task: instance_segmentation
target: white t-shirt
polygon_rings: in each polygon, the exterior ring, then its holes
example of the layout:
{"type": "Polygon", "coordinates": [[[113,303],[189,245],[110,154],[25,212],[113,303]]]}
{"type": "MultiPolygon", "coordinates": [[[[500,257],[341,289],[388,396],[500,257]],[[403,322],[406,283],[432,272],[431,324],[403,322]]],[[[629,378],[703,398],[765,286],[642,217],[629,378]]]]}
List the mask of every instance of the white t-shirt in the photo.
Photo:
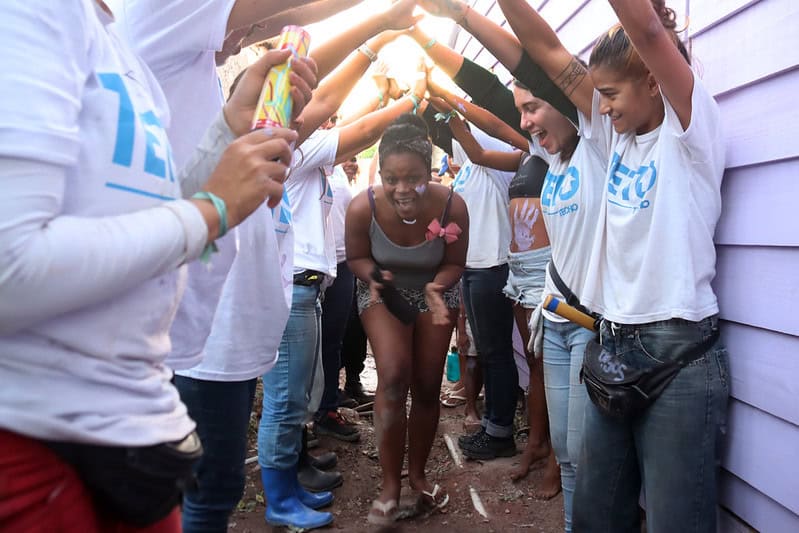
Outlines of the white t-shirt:
{"type": "Polygon", "coordinates": [[[336,260],[337,264],[346,260],[345,239],[345,217],[346,211],[353,197],[348,178],[341,165],[336,165],[328,180],[333,192],[333,205],[329,215],[329,220],[335,242],[336,260]]]}
{"type": "Polygon", "coordinates": [[[0,427],[36,438],[89,443],[141,446],[182,439],[194,426],[170,381],[171,373],[162,363],[170,349],[168,331],[185,279],[185,269],[176,266],[199,255],[207,238],[207,228],[197,209],[186,200],[165,201],[181,197],[163,124],[168,120],[165,98],[152,75],[116,34],[110,17],[91,0],[64,2],[30,0],[0,3],[0,33],[9,44],[0,56],[0,72],[9,77],[0,86],[0,178],[4,185],[4,200],[0,215],[0,409],[0,427]]]}
{"type": "Polygon", "coordinates": [[[664,96],[665,119],[657,129],[642,135],[632,133],[616,134],[608,117],[599,114],[599,95],[595,92],[591,122],[585,129],[605,149],[609,159],[607,186],[585,287],[585,303],[600,312],[609,320],[620,323],[635,324],[676,318],[697,321],[718,312],[717,300],[710,284],[715,274],[715,250],[713,238],[721,207],[720,187],[724,168],[724,143],[721,131],[718,106],[699,79],[695,77],[692,98],[692,115],[689,128],[684,131],[673,108],[664,96]]]}
{"type": "Polygon", "coordinates": [[[264,203],[239,226],[238,239],[238,251],[223,287],[210,334],[205,344],[204,357],[198,365],[188,370],[176,371],[178,375],[204,380],[217,381],[242,381],[255,378],[270,370],[276,362],[278,349],[288,317],[291,303],[290,294],[285,294],[278,263],[279,252],[272,212],[264,203]]]}
{"type": "Polygon", "coordinates": [[[166,96],[173,119],[167,131],[173,147],[176,168],[182,168],[194,151],[203,134],[216,116],[225,100],[216,70],[215,52],[221,50],[226,32],[227,20],[236,0],[108,0],[122,32],[155,74],[166,96]]]}
{"type": "MultiPolygon", "coordinates": [[[[209,264],[194,263],[189,266],[189,283],[171,331],[173,346],[168,362],[179,375],[214,381],[236,381],[250,379],[262,374],[273,366],[291,302],[292,239],[291,216],[285,195],[283,203],[272,211],[263,205],[241,225],[216,243],[220,251],[212,256],[209,264]]],[[[215,66],[215,51],[222,47],[227,19],[234,2],[230,0],[209,0],[198,4],[195,0],[171,1],[161,17],[152,17],[151,12],[157,6],[162,9],[161,3],[150,0],[124,0],[130,33],[159,77],[172,107],[177,126],[171,133],[183,151],[180,157],[188,158],[206,128],[222,107],[223,101],[215,66]]]]}
{"type": "MultiPolygon", "coordinates": [[[[559,154],[551,154],[541,148],[536,136],[530,143],[530,153],[540,157],[550,164],[541,193],[541,209],[552,249],[551,261],[555,264],[562,280],[581,301],[598,217],[602,201],[602,189],[605,181],[607,157],[596,144],[585,138],[580,139],[570,160],[563,162],[559,154]]],[[[566,301],[552,279],[548,267],[543,295],[551,294],[561,300],[566,301]]],[[[544,316],[551,321],[562,322],[567,320],[544,309],[544,316]]]]}
{"type": "Polygon", "coordinates": [[[328,222],[328,216],[333,205],[333,190],[329,184],[328,175],[332,173],[332,166],[335,162],[338,146],[339,132],[334,129],[329,130],[317,130],[294,151],[292,171],[285,184],[292,213],[292,225],[294,229],[294,271],[299,272],[306,269],[316,270],[335,277],[336,267],[335,241],[331,226],[328,222]]]}
{"type": "MultiPolygon", "coordinates": [[[[474,164],[469,160],[460,144],[453,139],[453,162],[461,167],[453,183],[454,190],[462,196],[467,206],[469,216],[470,232],[466,263],[466,268],[488,268],[507,263],[507,259],[511,236],[510,220],[508,210],[508,187],[515,173],[496,170],[474,164]]],[[[510,152],[514,151],[513,147],[485,133],[473,125],[470,125],[472,135],[484,149],[510,152]]]]}
{"type": "MultiPolygon", "coordinates": [[[[228,16],[234,0],[169,0],[112,0],[117,13],[117,24],[154,73],[163,89],[171,110],[172,126],[167,133],[175,148],[175,163],[179,169],[187,162],[208,127],[221,110],[224,103],[215,64],[215,51],[222,48],[228,16]]],[[[219,251],[212,255],[208,263],[195,262],[189,265],[188,284],[171,330],[172,351],[166,363],[174,370],[179,371],[191,368],[200,363],[204,356],[203,350],[210,331],[223,286],[237,253],[237,227],[216,242],[219,251]]]]}

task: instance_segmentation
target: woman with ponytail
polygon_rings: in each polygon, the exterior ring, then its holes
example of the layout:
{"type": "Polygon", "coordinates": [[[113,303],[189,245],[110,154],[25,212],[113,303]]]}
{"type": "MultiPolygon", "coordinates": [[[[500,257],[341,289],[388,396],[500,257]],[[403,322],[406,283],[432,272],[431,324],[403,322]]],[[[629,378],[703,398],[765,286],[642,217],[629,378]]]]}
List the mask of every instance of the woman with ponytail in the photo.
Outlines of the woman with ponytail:
{"type": "Polygon", "coordinates": [[[586,69],[561,45],[556,35],[525,1],[498,0],[506,16],[529,53],[580,109],[580,135],[601,147],[608,159],[607,183],[581,301],[604,316],[599,335],[605,356],[629,371],[649,371],[673,362],[682,368],[649,408],[636,416],[612,419],[591,402],[586,407],[583,446],[574,499],[574,531],[640,531],[639,494],[643,487],[645,493],[648,531],[716,531],[718,449],[724,426],[729,389],[726,351],[718,338],[718,303],[710,283],[715,275],[714,231],[721,209],[720,185],[724,168],[724,148],[718,106],[690,66],[687,51],[677,37],[674,12],[660,0],[609,0],[621,22],[599,38],[586,69]]]}

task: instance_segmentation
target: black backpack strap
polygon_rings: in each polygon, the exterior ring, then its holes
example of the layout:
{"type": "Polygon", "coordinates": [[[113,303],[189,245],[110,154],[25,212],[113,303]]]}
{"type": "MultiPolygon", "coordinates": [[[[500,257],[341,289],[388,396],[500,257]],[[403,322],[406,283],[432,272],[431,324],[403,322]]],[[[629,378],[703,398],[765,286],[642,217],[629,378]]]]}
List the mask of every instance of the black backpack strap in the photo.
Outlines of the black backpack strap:
{"type": "Polygon", "coordinates": [[[549,272],[556,287],[561,294],[565,298],[565,303],[590,316],[597,317],[598,315],[590,311],[582,305],[579,299],[569,288],[561,278],[552,260],[549,261],[548,268],[549,272]]]}

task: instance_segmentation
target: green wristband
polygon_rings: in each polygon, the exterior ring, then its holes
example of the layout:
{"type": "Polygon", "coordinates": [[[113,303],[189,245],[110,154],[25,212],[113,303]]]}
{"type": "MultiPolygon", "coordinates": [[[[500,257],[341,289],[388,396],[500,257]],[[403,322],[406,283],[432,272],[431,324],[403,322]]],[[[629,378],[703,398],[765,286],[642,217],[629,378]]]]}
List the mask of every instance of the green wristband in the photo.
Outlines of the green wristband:
{"type": "Polygon", "coordinates": [[[415,93],[411,92],[408,95],[411,100],[413,104],[413,114],[416,115],[418,111],[419,106],[421,102],[421,98],[418,97],[415,93]]]}
{"type": "Polygon", "coordinates": [[[431,38],[423,47],[424,50],[428,50],[434,46],[437,42],[438,41],[434,38],[431,38]]]}
{"type": "Polygon", "coordinates": [[[215,208],[219,216],[220,221],[219,224],[219,230],[217,238],[221,238],[226,234],[228,229],[227,224],[228,220],[227,219],[226,204],[219,196],[207,191],[201,191],[196,193],[191,197],[194,199],[206,200],[210,201],[215,208]]]}

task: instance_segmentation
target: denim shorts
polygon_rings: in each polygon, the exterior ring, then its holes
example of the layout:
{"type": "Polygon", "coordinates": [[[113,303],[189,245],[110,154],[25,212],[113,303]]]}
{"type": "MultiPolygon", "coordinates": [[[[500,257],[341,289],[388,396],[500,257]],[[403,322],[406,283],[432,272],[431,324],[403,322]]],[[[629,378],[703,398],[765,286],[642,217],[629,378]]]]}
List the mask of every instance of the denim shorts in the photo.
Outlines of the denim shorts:
{"type": "Polygon", "coordinates": [[[507,282],[503,290],[504,294],[515,303],[532,310],[541,303],[546,275],[546,269],[551,257],[551,246],[540,248],[523,252],[510,252],[508,257],[509,271],[507,282]]]}

